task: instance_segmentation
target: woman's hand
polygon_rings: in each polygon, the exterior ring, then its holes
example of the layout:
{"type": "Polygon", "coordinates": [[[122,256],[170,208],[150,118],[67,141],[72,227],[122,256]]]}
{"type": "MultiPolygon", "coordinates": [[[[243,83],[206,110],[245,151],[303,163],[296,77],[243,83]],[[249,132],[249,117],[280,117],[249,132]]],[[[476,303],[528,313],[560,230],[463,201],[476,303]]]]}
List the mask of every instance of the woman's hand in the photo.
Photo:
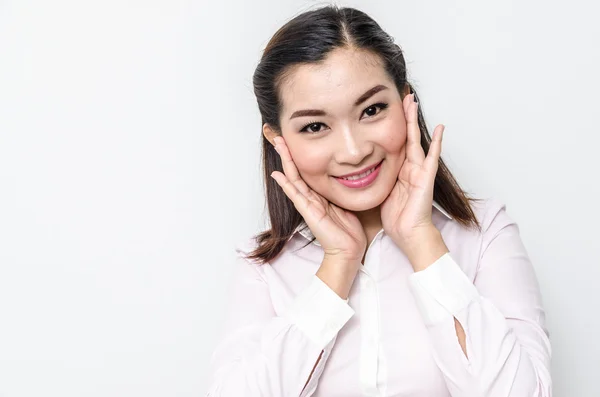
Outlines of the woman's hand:
{"type": "Polygon", "coordinates": [[[441,148],[444,126],[439,124],[435,129],[428,154],[426,157],[420,142],[420,130],[418,125],[417,110],[418,105],[414,100],[414,94],[408,94],[403,101],[403,106],[407,122],[407,133],[406,158],[399,172],[397,180],[390,194],[382,204],[381,209],[382,224],[385,232],[406,254],[417,244],[421,244],[432,236],[436,236],[437,230],[432,222],[432,211],[434,182],[437,171],[441,148]]]}
{"type": "Polygon", "coordinates": [[[275,147],[281,158],[284,173],[275,170],[271,175],[277,182],[302,216],[313,234],[319,242],[325,252],[325,259],[332,259],[336,262],[340,260],[346,263],[352,263],[357,265],[357,270],[361,262],[366,249],[366,236],[359,220],[354,214],[333,204],[311,189],[308,186],[300,176],[283,137],[277,135],[275,139],[275,147]]]}

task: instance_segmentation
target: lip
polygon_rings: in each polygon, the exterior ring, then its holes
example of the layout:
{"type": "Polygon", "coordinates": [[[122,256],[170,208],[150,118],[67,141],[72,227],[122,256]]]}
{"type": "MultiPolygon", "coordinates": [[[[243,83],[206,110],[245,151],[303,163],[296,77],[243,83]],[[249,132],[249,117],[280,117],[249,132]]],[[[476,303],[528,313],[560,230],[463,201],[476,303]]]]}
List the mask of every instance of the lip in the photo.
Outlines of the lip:
{"type": "MultiPolygon", "coordinates": [[[[362,178],[354,180],[347,180],[340,177],[335,177],[335,179],[343,185],[350,188],[362,188],[370,185],[374,182],[378,175],[380,171],[383,160],[377,164],[372,172],[366,176],[362,178]]],[[[367,171],[373,167],[366,169],[367,171]]],[[[355,173],[349,175],[357,175],[355,173]]]]}
{"type": "Polygon", "coordinates": [[[360,174],[369,170],[379,165],[383,160],[382,160],[379,162],[366,167],[361,170],[351,173],[343,175],[337,176],[335,177],[338,178],[343,178],[352,176],[360,174]]]}

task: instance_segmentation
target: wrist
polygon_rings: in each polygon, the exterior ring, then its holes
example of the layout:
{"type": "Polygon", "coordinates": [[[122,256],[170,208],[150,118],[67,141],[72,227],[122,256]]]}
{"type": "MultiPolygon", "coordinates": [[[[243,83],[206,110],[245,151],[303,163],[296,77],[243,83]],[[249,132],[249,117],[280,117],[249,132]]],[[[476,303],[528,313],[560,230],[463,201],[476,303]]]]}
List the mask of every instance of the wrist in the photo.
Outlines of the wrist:
{"type": "Polygon", "coordinates": [[[343,299],[347,299],[351,288],[359,268],[360,262],[349,261],[343,260],[333,260],[325,257],[315,275],[320,278],[325,284],[343,299]]]}
{"type": "Polygon", "coordinates": [[[423,270],[433,263],[445,254],[449,252],[449,250],[445,243],[439,230],[433,225],[430,227],[414,235],[410,240],[406,242],[406,246],[405,253],[415,272],[423,270]]]}

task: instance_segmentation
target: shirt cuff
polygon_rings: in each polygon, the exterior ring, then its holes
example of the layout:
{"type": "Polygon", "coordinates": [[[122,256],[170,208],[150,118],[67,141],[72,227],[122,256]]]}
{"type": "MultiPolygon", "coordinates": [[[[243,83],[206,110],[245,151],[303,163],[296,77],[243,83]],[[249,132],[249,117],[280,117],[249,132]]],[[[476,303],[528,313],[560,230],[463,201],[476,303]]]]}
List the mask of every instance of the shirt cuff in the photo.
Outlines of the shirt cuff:
{"type": "Polygon", "coordinates": [[[309,284],[296,298],[287,310],[284,315],[302,331],[306,334],[311,341],[319,346],[323,349],[337,334],[341,329],[354,314],[355,312],[348,304],[348,299],[343,299],[338,295],[317,276],[313,275],[309,284]]]}
{"type": "Polygon", "coordinates": [[[448,252],[424,270],[413,273],[409,277],[409,285],[425,323],[429,325],[437,323],[450,315],[455,316],[471,302],[479,297],[477,289],[458,265],[453,259],[448,252]]]}

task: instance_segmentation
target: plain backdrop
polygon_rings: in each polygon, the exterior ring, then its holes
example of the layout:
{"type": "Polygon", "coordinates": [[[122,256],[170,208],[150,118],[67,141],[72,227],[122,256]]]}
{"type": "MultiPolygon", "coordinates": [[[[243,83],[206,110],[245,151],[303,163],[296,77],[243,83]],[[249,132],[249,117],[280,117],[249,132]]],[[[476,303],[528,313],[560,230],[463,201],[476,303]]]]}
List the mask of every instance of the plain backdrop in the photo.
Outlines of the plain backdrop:
{"type": "MultiPolygon", "coordinates": [[[[206,392],[209,359],[219,335],[234,246],[265,226],[260,160],[260,119],[251,83],[252,73],[270,36],[295,14],[327,3],[300,1],[148,1],[0,1],[0,397],[77,396],[199,396],[206,392]]],[[[478,1],[474,0],[382,1],[336,2],[370,13],[404,50],[411,82],[417,87],[429,127],[446,124],[443,156],[463,186],[476,197],[495,197],[506,202],[509,214],[518,222],[541,284],[553,349],[554,396],[600,396],[597,377],[600,370],[600,326],[598,176],[599,40],[598,5],[585,1],[478,1]]]]}

